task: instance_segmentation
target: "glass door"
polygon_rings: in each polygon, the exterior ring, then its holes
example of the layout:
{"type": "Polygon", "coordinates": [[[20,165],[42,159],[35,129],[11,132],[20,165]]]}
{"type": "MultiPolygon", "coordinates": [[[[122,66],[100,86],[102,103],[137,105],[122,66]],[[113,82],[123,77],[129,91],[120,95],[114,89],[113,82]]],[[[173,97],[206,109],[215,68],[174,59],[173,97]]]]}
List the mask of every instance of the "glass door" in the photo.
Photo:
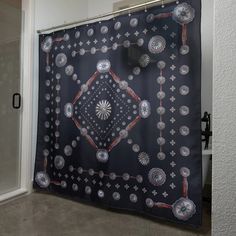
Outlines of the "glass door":
{"type": "Polygon", "coordinates": [[[20,0],[11,1],[9,0],[0,0],[0,75],[0,195],[16,190],[20,187],[20,141],[21,119],[21,97],[20,93],[21,89],[21,14],[20,0]]]}

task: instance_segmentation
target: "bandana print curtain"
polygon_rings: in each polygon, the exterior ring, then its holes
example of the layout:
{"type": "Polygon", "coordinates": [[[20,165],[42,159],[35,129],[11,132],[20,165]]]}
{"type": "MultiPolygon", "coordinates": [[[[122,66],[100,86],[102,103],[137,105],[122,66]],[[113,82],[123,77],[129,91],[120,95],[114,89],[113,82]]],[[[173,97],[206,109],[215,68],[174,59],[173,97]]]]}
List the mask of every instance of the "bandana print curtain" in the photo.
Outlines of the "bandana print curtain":
{"type": "Polygon", "coordinates": [[[171,221],[197,226],[201,225],[201,135],[200,126],[201,122],[200,57],[200,1],[195,0],[169,4],[163,8],[159,6],[107,20],[63,30],[40,36],[40,89],[37,152],[33,187],[81,201],[94,203],[99,206],[130,210],[171,221]]]}

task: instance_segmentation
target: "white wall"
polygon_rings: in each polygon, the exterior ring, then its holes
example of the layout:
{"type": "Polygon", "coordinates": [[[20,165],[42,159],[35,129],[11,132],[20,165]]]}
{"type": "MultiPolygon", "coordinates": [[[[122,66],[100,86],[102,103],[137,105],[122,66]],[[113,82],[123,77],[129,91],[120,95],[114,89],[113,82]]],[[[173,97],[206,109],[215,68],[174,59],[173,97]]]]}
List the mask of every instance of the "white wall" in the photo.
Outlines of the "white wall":
{"type": "Polygon", "coordinates": [[[212,92],[213,70],[213,18],[213,10],[214,0],[202,0],[202,25],[201,23],[202,33],[201,35],[202,39],[202,113],[206,111],[207,111],[212,114],[212,92]]]}
{"type": "Polygon", "coordinates": [[[69,22],[77,21],[79,19],[86,18],[88,13],[88,4],[86,0],[35,0],[35,25],[36,29],[46,28],[52,26],[69,22]]]}
{"type": "Polygon", "coordinates": [[[218,0],[214,0],[215,4],[214,9],[215,13],[214,18],[214,56],[213,107],[213,163],[213,236],[232,236],[236,235],[236,166],[236,121],[236,42],[235,37],[236,39],[236,0],[230,0],[226,1],[218,0]]]}

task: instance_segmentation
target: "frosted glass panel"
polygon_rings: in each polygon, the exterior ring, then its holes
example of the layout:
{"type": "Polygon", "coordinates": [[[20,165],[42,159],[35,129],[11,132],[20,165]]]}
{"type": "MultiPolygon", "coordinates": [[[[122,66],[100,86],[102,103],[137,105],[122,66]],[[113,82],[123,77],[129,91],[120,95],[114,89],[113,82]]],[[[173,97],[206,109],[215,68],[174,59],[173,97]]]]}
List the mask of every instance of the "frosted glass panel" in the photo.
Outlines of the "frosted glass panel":
{"type": "MultiPolygon", "coordinates": [[[[19,151],[20,143],[20,109],[13,109],[13,93],[20,93],[20,51],[21,17],[21,10],[9,5],[4,1],[0,1],[0,77],[0,194],[9,192],[18,188],[20,183],[20,149],[19,151]]],[[[15,106],[19,101],[19,97],[16,97],[15,106]]]]}

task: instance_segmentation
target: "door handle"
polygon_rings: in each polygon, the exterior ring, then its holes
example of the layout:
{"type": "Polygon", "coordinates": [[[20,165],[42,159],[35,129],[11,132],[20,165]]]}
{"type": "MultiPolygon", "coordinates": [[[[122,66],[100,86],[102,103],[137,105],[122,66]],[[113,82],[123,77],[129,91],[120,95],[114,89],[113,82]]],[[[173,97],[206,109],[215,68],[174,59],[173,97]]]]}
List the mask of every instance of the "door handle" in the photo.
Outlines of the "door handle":
{"type": "Polygon", "coordinates": [[[21,94],[19,93],[15,93],[13,94],[12,103],[12,107],[15,109],[20,109],[21,105],[21,94]]]}

